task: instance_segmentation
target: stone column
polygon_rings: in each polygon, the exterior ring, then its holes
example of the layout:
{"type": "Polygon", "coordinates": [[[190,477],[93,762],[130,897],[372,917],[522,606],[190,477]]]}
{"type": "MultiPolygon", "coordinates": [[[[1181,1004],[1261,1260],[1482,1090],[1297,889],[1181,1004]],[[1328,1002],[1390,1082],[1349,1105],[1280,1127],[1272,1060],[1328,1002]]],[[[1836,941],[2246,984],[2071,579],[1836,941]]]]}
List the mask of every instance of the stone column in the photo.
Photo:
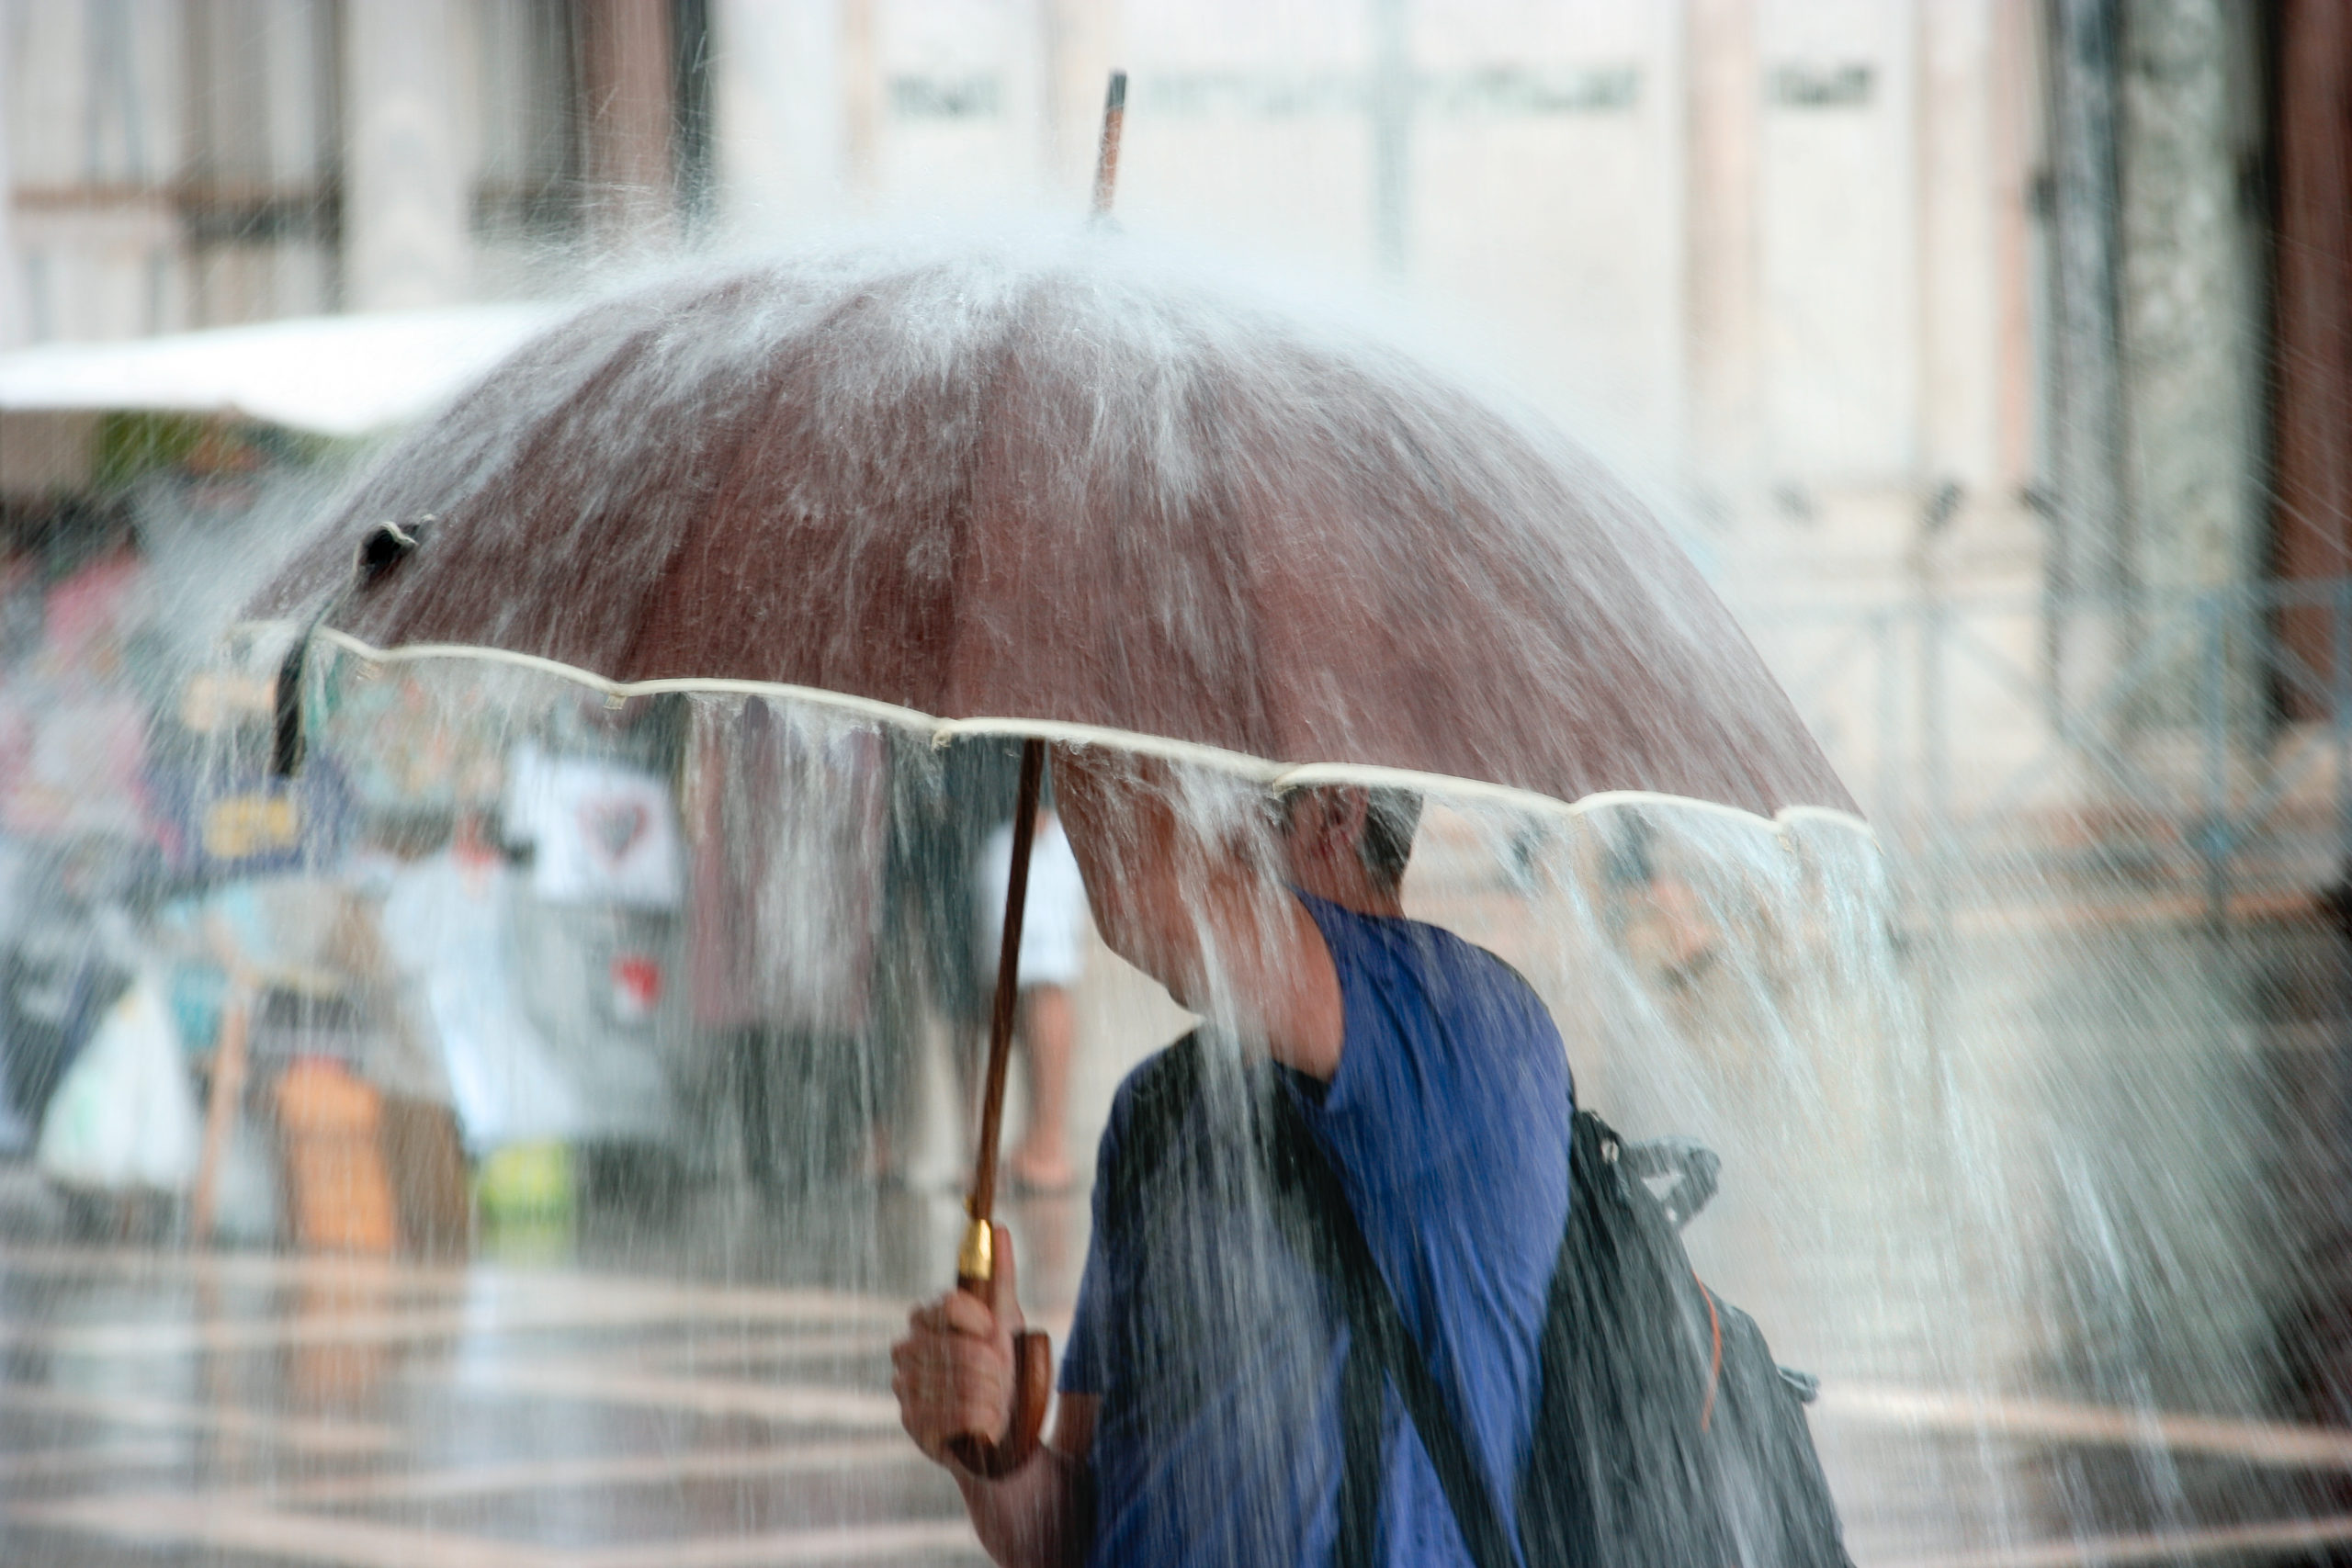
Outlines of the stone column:
{"type": "Polygon", "coordinates": [[[1415,107],[1415,69],[1411,55],[1410,0],[1369,0],[1373,52],[1370,99],[1373,252],[1380,274],[1393,281],[1402,281],[1409,265],[1412,123],[1415,107]]]}
{"type": "Polygon", "coordinates": [[[2051,64],[2052,309],[2048,442],[2055,527],[2051,576],[2054,589],[2099,595],[2055,622],[2062,692],[2076,713],[2101,700],[2100,728],[2153,769],[2211,766],[2158,734],[2221,720],[2238,729],[2257,712],[2264,682],[2245,604],[2211,621],[2190,594],[2246,581],[2261,564],[2259,232],[2242,198],[2242,174],[2260,142],[2259,81],[2250,12],[2232,0],[2056,0],[2051,64]],[[2129,668],[2130,689],[2107,694],[2109,683],[2129,668]]]}
{"type": "Polygon", "coordinates": [[[1918,202],[1921,319],[1920,406],[1922,482],[1960,484],[1973,510],[1996,488],[2000,331],[1996,231],[2000,181],[1996,172],[1994,55],[1996,14],[1993,0],[1918,0],[1918,202]]]}
{"type": "Polygon", "coordinates": [[[840,7],[795,0],[713,0],[711,19],[713,160],[721,221],[743,235],[780,234],[835,216],[845,198],[846,119],[842,99],[840,7]]]}
{"type": "MultiPolygon", "coordinates": [[[[2275,329],[2277,347],[2275,564],[2281,576],[2301,581],[2352,574],[2352,9],[2338,0],[2284,0],[2279,15],[2278,194],[2275,329]]],[[[2283,640],[2313,669],[2327,671],[2335,655],[2329,614],[2317,608],[2282,616],[2283,640]]],[[[2321,716],[2316,704],[2298,703],[2301,716],[2321,716]]]]}
{"type": "Polygon", "coordinates": [[[1117,55],[1113,21],[1106,0],[1041,0],[1039,10],[1044,37],[1043,82],[1045,96],[1043,175],[1050,197],[1068,193],[1071,200],[1082,202],[1090,187],[1095,164],[1109,71],[1122,63],[1117,55]]]}
{"type": "Polygon", "coordinates": [[[2257,243],[2240,208],[2240,170],[2244,154],[2232,65],[2252,52],[2240,50],[2233,0],[2126,0],[2120,67],[2120,336],[2127,397],[2125,448],[2128,502],[2135,519],[2136,575],[2151,588],[2195,587],[2244,581],[2259,562],[2256,475],[2257,243]]]}
{"type": "Polygon", "coordinates": [[[581,10],[582,94],[584,109],[592,238],[607,249],[655,243],[675,237],[676,209],[673,134],[674,111],[671,19],[668,0],[590,0],[581,10]]]}
{"type": "Polygon", "coordinates": [[[2046,230],[2049,276],[2043,419],[2049,547],[2045,558],[2052,606],[2047,633],[2053,700],[2063,713],[2077,714],[2094,702],[2137,642],[2136,626],[2118,625],[2096,595],[2120,595],[2133,585],[2121,487],[2122,395],[2118,340],[2114,217],[2118,201],[2114,0],[2052,0],[2047,64],[2050,111],[2046,230]]]}
{"type": "Polygon", "coordinates": [[[461,148],[456,35],[466,17],[453,0],[345,0],[343,61],[346,120],[344,220],[345,298],[349,308],[361,310],[441,305],[458,301],[468,293],[471,262],[467,173],[461,148]]]}
{"type": "MultiPolygon", "coordinates": [[[[19,298],[21,265],[14,245],[11,220],[15,205],[15,187],[8,145],[9,114],[0,113],[0,352],[23,343],[28,333],[19,298]]],[[[17,88],[12,74],[11,38],[15,28],[0,24],[0,110],[4,111],[17,88]]],[[[0,7],[0,23],[8,21],[5,7],[0,7]]]]}
{"type": "Polygon", "coordinates": [[[1687,269],[1685,348],[1690,400],[1688,439],[1697,469],[1705,479],[1732,488],[1736,504],[1758,481],[1759,319],[1758,232],[1761,69],[1757,48],[1755,0],[1688,0],[1687,269]]]}
{"type": "Polygon", "coordinates": [[[2054,0],[2049,67],[2052,116],[2050,185],[2051,309],[2049,442],[2058,532],[2052,553],[2053,584],[2061,593],[2120,587],[2127,581],[2129,553],[2123,543],[2120,484],[2121,390],[2118,353],[2113,217],[2117,205],[2113,0],[2054,0]]]}
{"type": "MultiPolygon", "coordinates": [[[[2120,199],[2119,337],[2125,389],[2124,476],[2137,583],[2158,593],[2154,611],[2171,630],[2188,609],[2179,592],[2246,582],[2262,566],[2259,474],[2259,240],[2241,202],[2241,174],[2255,150],[2250,97],[2257,77],[2253,39],[2241,31],[2246,10],[2233,0],[2123,0],[2123,46],[2119,58],[2120,199]]],[[[2200,628],[2148,680],[2134,714],[2143,722],[2174,726],[2218,718],[2242,728],[2263,696],[2248,606],[2234,605],[2217,626],[2200,628]],[[2215,630],[2224,637],[2217,691],[2210,641],[2215,630]]]]}
{"type": "Polygon", "coordinates": [[[870,209],[879,197],[881,177],[882,98],[880,44],[876,10],[879,0],[842,0],[837,64],[840,84],[845,175],[851,205],[862,209],[870,209]]]}
{"type": "MultiPolygon", "coordinates": [[[[1992,200],[1996,214],[1993,244],[1997,317],[1997,401],[1995,430],[1996,482],[2004,494],[2023,505],[2035,476],[2039,365],[2037,321],[2041,291],[2035,274],[2035,186],[2044,153],[2045,128],[2039,78],[2038,17],[2041,0],[1993,0],[1990,30],[1992,200]]],[[[2028,548],[2037,572],[2041,567],[2039,538],[2028,548]]]]}

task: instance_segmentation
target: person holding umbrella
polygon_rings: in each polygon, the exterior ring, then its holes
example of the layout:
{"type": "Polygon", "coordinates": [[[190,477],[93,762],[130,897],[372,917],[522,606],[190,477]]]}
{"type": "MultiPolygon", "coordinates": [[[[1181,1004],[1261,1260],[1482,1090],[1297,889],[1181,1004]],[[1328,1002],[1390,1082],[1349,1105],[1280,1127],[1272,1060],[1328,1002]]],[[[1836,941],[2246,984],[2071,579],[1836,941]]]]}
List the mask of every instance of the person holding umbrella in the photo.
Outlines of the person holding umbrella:
{"type": "Polygon", "coordinates": [[[1020,737],[1023,779],[959,1287],[975,1300],[925,1309],[902,1371],[910,1427],[966,1475],[990,1541],[1016,1557],[1089,1550],[1099,1562],[1313,1558],[1372,1491],[1384,1552],[1403,1561],[1453,1557],[1441,1500],[1479,1518],[1476,1494],[1510,1479],[1534,1368],[1525,1352],[1565,1195],[1569,1103],[1560,1043],[1525,989],[1490,957],[1401,917],[1395,898],[1412,815],[1387,785],[1435,786],[1561,822],[1632,799],[1677,802],[1792,874],[1878,880],[1867,823],[1761,658],[1638,496],[1571,445],[1396,349],[1090,238],[1069,246],[852,250],[671,280],[582,310],[389,452],[247,611],[291,632],[277,678],[273,766],[300,768],[309,711],[369,663],[468,657],[582,683],[616,701],[684,691],[717,705],[782,701],[837,729],[942,741],[1020,737]],[[1112,1124],[1057,1451],[1033,1454],[1054,1375],[1044,1336],[1023,1332],[990,1218],[1035,808],[1048,741],[1065,747],[1061,805],[1101,933],[1216,1025],[1158,1064],[1206,1061],[1198,1096],[1126,1094],[1112,1124]],[[1334,1392],[1332,1320],[1227,1156],[1270,1119],[1328,1168],[1314,1198],[1395,1294],[1375,1339],[1413,1392],[1414,1429],[1334,1392]],[[1287,796],[1277,819],[1212,800],[1216,779],[1287,796]],[[1380,1438],[1382,1476],[1348,1487],[1348,1434],[1380,1438]],[[998,1422],[1010,1335],[1021,1420],[998,1422]],[[1464,1427],[1439,1440],[1443,1498],[1428,1490],[1427,1434],[1464,1427]],[[1117,773],[1099,761],[1113,753],[1182,760],[1117,773]]]}
{"type": "MultiPolygon", "coordinates": [[[[1097,754],[1061,752],[1056,785],[1098,926],[1108,944],[1264,1059],[1333,1168],[1421,1352],[1448,1384],[1491,1496],[1509,1499],[1528,1450],[1539,1390],[1538,1342],[1566,1207],[1572,1090],[1563,1045],[1540,1000],[1500,959],[1403,914],[1398,894],[1421,803],[1407,791],[1348,786],[1295,789],[1277,803],[1269,832],[1204,830],[1180,806],[1164,763],[1116,769],[1097,754]]],[[[1317,1305],[1311,1272],[1253,1229],[1249,1200],[1205,1181],[1168,1184],[1148,1225],[1126,1224],[1118,1211],[1140,1160],[1205,1172],[1217,1134],[1205,1102],[1176,1108],[1174,1127],[1144,1130],[1146,1064],[1123,1089],[1103,1140],[1095,1192],[1096,1227],[1062,1375],[1054,1439],[1012,1473],[989,1479],[956,1460],[959,1435],[1006,1430],[1012,1419],[1019,1308],[1009,1239],[1000,1231],[990,1301],[960,1290],[917,1309],[894,1355],[894,1386],[910,1436],[957,1478],[983,1544],[1002,1563],[1280,1562],[1473,1561],[1428,1456],[1395,1400],[1350,1389],[1341,1325],[1317,1305]],[[1374,1499],[1344,1498],[1350,1427],[1380,1455],[1374,1499]]]]}

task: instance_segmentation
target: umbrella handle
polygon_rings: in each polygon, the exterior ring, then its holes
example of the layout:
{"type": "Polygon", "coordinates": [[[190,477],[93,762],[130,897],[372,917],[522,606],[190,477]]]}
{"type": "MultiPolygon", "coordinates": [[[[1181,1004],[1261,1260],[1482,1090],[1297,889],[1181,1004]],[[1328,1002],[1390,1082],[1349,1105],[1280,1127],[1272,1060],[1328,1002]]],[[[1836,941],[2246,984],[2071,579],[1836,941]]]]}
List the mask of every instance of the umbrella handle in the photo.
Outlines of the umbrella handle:
{"type": "MultiPolygon", "coordinates": [[[[957,1259],[957,1287],[986,1303],[993,1300],[993,1200],[1009,1057],[1018,996],[1018,964],[1035,821],[1043,786],[1045,743],[1034,739],[1023,741],[998,973],[991,1013],[989,1048],[973,1183],[967,1202],[968,1223],[957,1259]]],[[[989,1479],[1008,1474],[1027,1461],[1036,1449],[1051,1386],[1050,1341],[1043,1332],[1024,1331],[1014,1337],[1014,1404],[1009,1430],[999,1438],[968,1433],[951,1441],[948,1451],[966,1469],[989,1479]]]]}
{"type": "Polygon", "coordinates": [[[989,1050],[972,1184],[966,1206],[970,1224],[958,1258],[958,1280],[978,1283],[983,1297],[991,1274],[993,1202],[1012,1038],[1018,1000],[1018,969],[1035,821],[1042,792],[1046,743],[1028,739],[1023,748],[997,976],[991,1010],[989,1050]]]}

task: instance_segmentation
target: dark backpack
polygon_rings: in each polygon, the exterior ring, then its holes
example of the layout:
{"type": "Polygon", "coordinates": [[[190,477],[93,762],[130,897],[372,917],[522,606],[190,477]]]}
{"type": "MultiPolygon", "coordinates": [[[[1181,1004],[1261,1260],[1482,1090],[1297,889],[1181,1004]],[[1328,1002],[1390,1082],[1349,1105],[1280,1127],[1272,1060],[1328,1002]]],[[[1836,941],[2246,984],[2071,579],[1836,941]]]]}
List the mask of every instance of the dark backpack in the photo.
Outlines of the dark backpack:
{"type": "MultiPolygon", "coordinates": [[[[1322,1279],[1351,1335],[1340,1391],[1344,1442],[1336,1568],[1369,1563],[1376,1545],[1380,1494],[1382,1382],[1393,1386],[1419,1435],[1477,1568],[1852,1568],[1803,1408],[1814,1394],[1813,1380],[1776,1366],[1754,1320],[1711,1292],[1693,1273],[1678,1232],[1714,1191],[1715,1157],[1687,1140],[1629,1145],[1589,1111],[1574,1119],[1569,1217],[1551,1286],[1541,1350],[1543,1386],[1528,1464],[1518,1483],[1518,1551],[1464,1439],[1450,1400],[1408,1334],[1340,1184],[1285,1089],[1269,1083],[1256,1100],[1265,1112],[1252,1140],[1283,1235],[1322,1279]],[[1662,1198],[1647,1183],[1668,1175],[1679,1179],[1662,1198]]],[[[1135,1224],[1166,1173],[1180,1125],[1200,1095],[1203,1046],[1195,1032],[1148,1064],[1132,1087],[1129,1125],[1105,1220],[1114,1226],[1135,1224]]]]}

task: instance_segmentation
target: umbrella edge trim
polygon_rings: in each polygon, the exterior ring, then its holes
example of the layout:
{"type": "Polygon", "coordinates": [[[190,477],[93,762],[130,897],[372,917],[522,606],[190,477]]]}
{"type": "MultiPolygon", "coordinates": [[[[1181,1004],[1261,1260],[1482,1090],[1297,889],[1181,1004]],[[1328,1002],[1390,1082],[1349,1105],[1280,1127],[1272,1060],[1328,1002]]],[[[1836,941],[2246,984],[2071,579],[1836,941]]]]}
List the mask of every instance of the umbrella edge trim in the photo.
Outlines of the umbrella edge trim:
{"type": "MultiPolygon", "coordinates": [[[[1485,800],[1573,818],[1612,807],[1669,805],[1717,815],[1780,834],[1805,821],[1836,824],[1876,843],[1876,831],[1864,817],[1838,808],[1801,804],[1782,807],[1770,818],[1743,807],[1703,798],[1643,790],[1599,791],[1569,801],[1532,790],[1476,779],[1371,764],[1323,762],[1287,764],[1208,744],[1108,727],[1051,720],[992,716],[950,719],[872,698],[790,683],[721,678],[670,678],[624,682],[545,657],[480,645],[417,643],[382,649],[337,628],[322,627],[313,635],[352,654],[379,663],[462,660],[504,664],[555,676],[618,698],[699,693],[785,697],[883,721],[924,734],[937,747],[963,736],[1003,735],[1082,745],[1100,745],[1208,766],[1275,788],[1342,784],[1397,786],[1485,800]]],[[[241,622],[239,629],[259,632],[300,630],[293,621],[241,622]]]]}

